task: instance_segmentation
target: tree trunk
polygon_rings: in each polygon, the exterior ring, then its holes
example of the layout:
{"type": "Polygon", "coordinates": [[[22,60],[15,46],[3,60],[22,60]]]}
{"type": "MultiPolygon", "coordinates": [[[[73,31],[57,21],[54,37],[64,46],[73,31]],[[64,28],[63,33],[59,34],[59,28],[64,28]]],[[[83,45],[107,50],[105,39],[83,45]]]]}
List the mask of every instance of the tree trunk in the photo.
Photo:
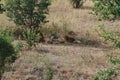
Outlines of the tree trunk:
{"type": "Polygon", "coordinates": [[[0,72],[0,80],[2,79],[2,74],[0,72]]]}

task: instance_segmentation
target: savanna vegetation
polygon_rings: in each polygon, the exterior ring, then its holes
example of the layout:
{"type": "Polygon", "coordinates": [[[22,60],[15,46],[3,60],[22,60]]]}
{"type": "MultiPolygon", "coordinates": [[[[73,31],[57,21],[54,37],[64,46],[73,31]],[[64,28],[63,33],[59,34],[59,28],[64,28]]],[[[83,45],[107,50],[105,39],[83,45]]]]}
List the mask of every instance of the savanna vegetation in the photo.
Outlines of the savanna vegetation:
{"type": "Polygon", "coordinates": [[[119,66],[120,62],[120,23],[119,19],[120,17],[119,13],[120,13],[120,0],[1,0],[0,5],[0,63],[0,80],[120,80],[120,70],[119,66]]]}

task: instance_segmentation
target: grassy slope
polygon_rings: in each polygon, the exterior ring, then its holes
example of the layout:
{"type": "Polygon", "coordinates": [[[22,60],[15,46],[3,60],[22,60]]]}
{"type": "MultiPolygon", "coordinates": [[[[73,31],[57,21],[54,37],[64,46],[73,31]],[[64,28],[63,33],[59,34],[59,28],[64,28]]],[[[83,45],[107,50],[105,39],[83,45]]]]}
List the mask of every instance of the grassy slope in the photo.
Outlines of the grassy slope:
{"type": "MultiPolygon", "coordinates": [[[[101,68],[101,69],[104,68],[108,67],[109,65],[107,62],[107,55],[113,52],[114,53],[119,53],[119,50],[113,50],[109,47],[108,47],[97,45],[97,47],[86,46],[68,45],[51,45],[39,44],[37,48],[37,49],[29,51],[22,51],[20,57],[14,64],[15,71],[13,71],[5,73],[4,77],[5,79],[3,80],[26,80],[29,78],[33,78],[33,77],[35,78],[30,80],[39,80],[39,75],[37,76],[36,77],[35,73],[31,74],[30,71],[34,69],[36,67],[38,67],[42,65],[41,60],[43,60],[43,58],[46,62],[48,59],[50,64],[54,69],[55,71],[53,80],[92,80],[93,75],[95,75],[96,71],[101,68]]],[[[47,24],[45,25],[50,26],[52,26],[53,23],[55,23],[61,27],[61,26],[65,26],[65,24],[72,30],[73,30],[79,33],[79,36],[84,36],[88,31],[91,35],[92,33],[92,39],[98,40],[96,39],[98,38],[99,39],[98,35],[94,32],[94,27],[98,25],[103,23],[106,25],[107,30],[117,31],[115,32],[120,31],[120,22],[118,21],[113,22],[109,21],[98,21],[96,17],[94,15],[90,14],[89,14],[91,10],[92,5],[93,5],[91,1],[87,1],[84,5],[82,9],[73,9],[72,7],[67,0],[56,0],[58,1],[54,1],[52,5],[50,7],[50,14],[47,18],[51,21],[47,24]]],[[[10,25],[11,26],[15,26],[14,24],[6,20],[5,16],[2,14],[0,17],[1,18],[0,25],[3,27],[10,25]]]]}

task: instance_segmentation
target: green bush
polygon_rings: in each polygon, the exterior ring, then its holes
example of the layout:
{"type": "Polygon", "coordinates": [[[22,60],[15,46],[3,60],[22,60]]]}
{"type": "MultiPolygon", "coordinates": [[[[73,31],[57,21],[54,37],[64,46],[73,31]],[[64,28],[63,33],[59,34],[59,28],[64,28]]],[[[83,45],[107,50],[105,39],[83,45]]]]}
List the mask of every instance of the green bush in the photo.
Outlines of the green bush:
{"type": "Polygon", "coordinates": [[[5,34],[1,32],[1,29],[0,31],[0,80],[1,80],[2,76],[2,75],[5,71],[8,66],[5,65],[9,65],[15,61],[17,57],[17,55],[13,46],[11,43],[11,40],[8,39],[11,39],[10,36],[6,36],[5,34]],[[4,35],[4,36],[3,37],[3,35],[4,35]]]}
{"type": "Polygon", "coordinates": [[[120,0],[93,0],[94,3],[93,12],[101,18],[106,19],[120,19],[120,0]]]}
{"type": "Polygon", "coordinates": [[[109,58],[109,62],[115,65],[120,64],[120,59],[116,56],[112,57],[114,56],[110,56],[109,58]]]}
{"type": "Polygon", "coordinates": [[[46,14],[48,14],[48,7],[50,4],[50,0],[5,0],[3,4],[5,11],[7,15],[10,19],[10,20],[14,21],[14,23],[18,25],[23,26],[30,28],[36,28],[40,26],[41,25],[46,22],[46,14]]]}
{"type": "Polygon", "coordinates": [[[31,29],[27,28],[29,29],[24,29],[23,33],[23,37],[27,43],[29,48],[34,47],[32,46],[37,47],[35,46],[39,43],[40,37],[39,31],[35,29],[31,29]]]}
{"type": "Polygon", "coordinates": [[[24,44],[20,41],[18,42],[17,43],[15,47],[15,51],[18,53],[20,50],[21,52],[24,46],[24,44]]]}
{"type": "Polygon", "coordinates": [[[117,35],[117,34],[110,32],[105,29],[104,25],[99,25],[98,27],[101,29],[98,31],[101,31],[100,36],[104,39],[106,40],[104,41],[108,41],[112,43],[115,47],[120,48],[120,36],[117,35]]]}
{"type": "Polygon", "coordinates": [[[7,29],[4,30],[0,29],[0,37],[4,38],[6,41],[11,43],[14,39],[14,36],[11,30],[7,29]]]}
{"type": "Polygon", "coordinates": [[[94,80],[119,80],[119,76],[118,78],[120,69],[119,67],[120,65],[120,59],[119,58],[115,56],[113,57],[114,56],[109,56],[109,62],[110,62],[115,65],[113,65],[113,66],[104,70],[99,70],[96,75],[95,74],[94,80]]]}
{"type": "Polygon", "coordinates": [[[70,1],[72,4],[74,8],[80,8],[83,4],[85,0],[70,0],[70,1]]]}
{"type": "Polygon", "coordinates": [[[34,45],[35,46],[38,41],[38,38],[42,37],[37,35],[39,34],[36,33],[36,30],[40,28],[40,26],[43,26],[41,25],[47,22],[46,17],[46,16],[48,13],[48,7],[50,4],[50,0],[5,0],[3,4],[3,6],[7,15],[10,19],[12,22],[13,20],[15,24],[21,26],[25,29],[27,29],[25,33],[24,31],[24,36],[22,37],[25,37],[25,41],[26,39],[28,45],[31,47],[34,45]]]}
{"type": "Polygon", "coordinates": [[[96,76],[95,76],[94,80],[111,80],[113,75],[115,75],[116,74],[115,69],[117,68],[111,67],[113,68],[109,68],[105,70],[100,70],[98,71],[96,76]]]}

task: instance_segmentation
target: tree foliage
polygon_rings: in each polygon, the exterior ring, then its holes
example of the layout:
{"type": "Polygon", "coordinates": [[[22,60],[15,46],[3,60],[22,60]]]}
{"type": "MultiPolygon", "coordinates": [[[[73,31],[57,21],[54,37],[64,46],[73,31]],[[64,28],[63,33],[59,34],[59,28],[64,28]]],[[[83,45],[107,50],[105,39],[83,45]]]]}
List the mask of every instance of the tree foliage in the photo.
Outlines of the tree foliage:
{"type": "Polygon", "coordinates": [[[46,22],[45,17],[46,19],[46,14],[48,14],[48,7],[50,4],[50,0],[5,0],[4,3],[4,8],[6,11],[7,16],[11,19],[10,20],[14,21],[17,25],[25,26],[31,28],[35,28],[42,24],[43,23],[45,23],[46,22]]]}
{"type": "Polygon", "coordinates": [[[120,0],[93,0],[94,4],[93,11],[96,15],[100,16],[100,18],[107,19],[120,19],[120,0]]]}

